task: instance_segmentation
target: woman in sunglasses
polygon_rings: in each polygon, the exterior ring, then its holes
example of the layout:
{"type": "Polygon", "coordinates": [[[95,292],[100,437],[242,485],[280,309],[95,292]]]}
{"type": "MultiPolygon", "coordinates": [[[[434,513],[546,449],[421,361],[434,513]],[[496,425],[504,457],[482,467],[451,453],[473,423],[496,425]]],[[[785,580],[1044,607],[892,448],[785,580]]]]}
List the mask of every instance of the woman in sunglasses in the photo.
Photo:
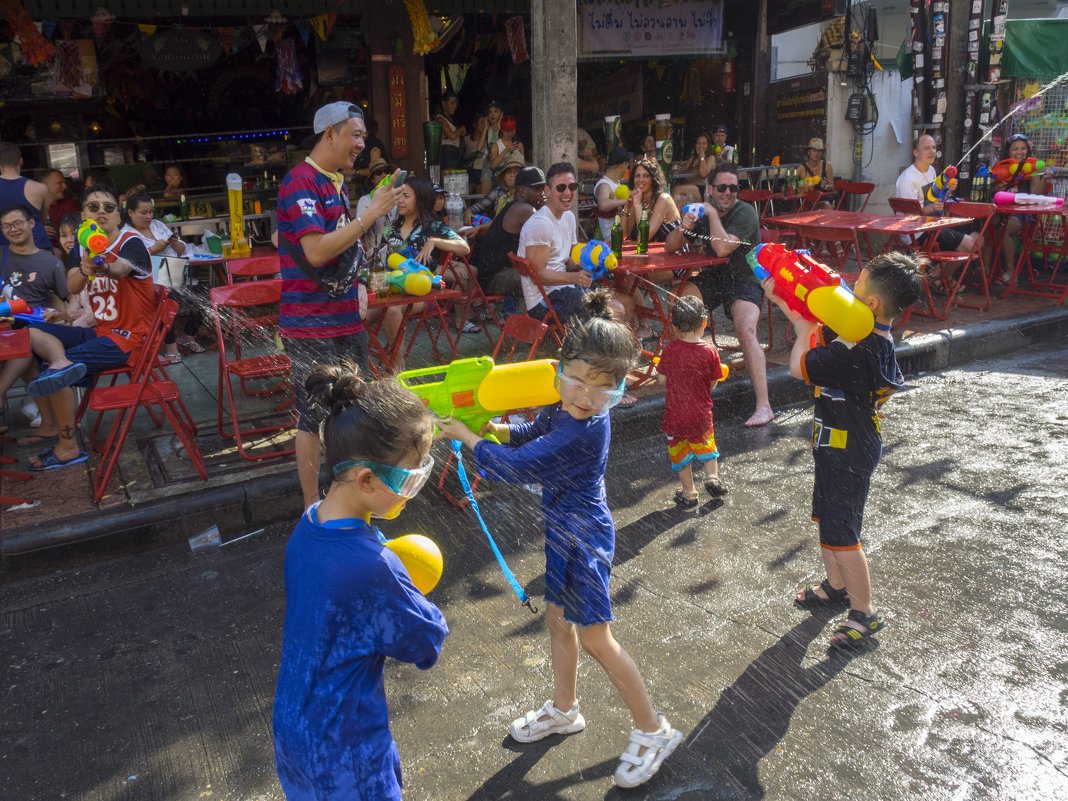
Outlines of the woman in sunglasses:
{"type": "Polygon", "coordinates": [[[401,799],[401,773],[398,749],[391,735],[383,679],[386,656],[427,669],[435,663],[448,630],[440,610],[419,593],[398,557],[385,544],[381,532],[371,525],[371,516],[393,520],[423,486],[434,463],[429,454],[432,437],[431,416],[418,397],[392,380],[364,383],[354,364],[318,366],[306,381],[307,393],[330,412],[323,426],[325,457],[333,479],[325,498],[307,508],[288,541],[285,557],[286,614],[273,717],[276,769],[287,798],[350,798],[401,799]]]}
{"type": "Polygon", "coordinates": [[[543,410],[534,421],[508,425],[489,422],[480,433],[495,435],[501,445],[481,438],[461,422],[450,420],[439,422],[443,436],[461,441],[473,450],[476,466],[490,479],[522,484],[542,484],[542,506],[546,522],[546,616],[551,642],[553,694],[543,707],[516,719],[508,728],[513,739],[524,744],[556,734],[571,734],[585,729],[577,694],[579,645],[602,666],[632,714],[635,727],[614,776],[619,787],[634,787],[650,779],[683,737],[652,705],[637,666],[613,636],[609,626],[614,617],[608,588],[615,545],[614,523],[607,504],[604,481],[611,431],[609,411],[623,397],[626,375],[638,356],[638,345],[629,329],[613,317],[611,291],[600,289],[586,293],[583,303],[591,318],[574,320],[569,326],[561,348],[556,383],[561,402],[543,410]]]}

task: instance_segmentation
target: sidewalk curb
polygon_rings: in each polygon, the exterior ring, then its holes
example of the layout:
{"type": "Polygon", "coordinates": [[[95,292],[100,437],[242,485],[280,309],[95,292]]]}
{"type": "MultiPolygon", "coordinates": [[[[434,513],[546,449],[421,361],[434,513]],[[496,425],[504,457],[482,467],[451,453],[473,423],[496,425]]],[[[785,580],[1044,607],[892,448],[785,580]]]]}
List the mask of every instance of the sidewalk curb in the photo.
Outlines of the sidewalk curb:
{"type": "MultiPolygon", "coordinates": [[[[135,535],[149,545],[178,542],[215,524],[226,534],[240,532],[283,520],[294,520],[300,513],[300,488],[295,470],[228,485],[202,489],[139,506],[83,514],[45,525],[24,526],[6,531],[0,540],[0,560],[117,535],[135,535]]],[[[919,336],[897,345],[897,358],[905,376],[944,369],[979,359],[1000,356],[1059,336],[1068,338],[1068,307],[1054,307],[1049,310],[1017,318],[987,321],[919,336]]],[[[612,412],[617,429],[659,427],[665,397],[656,393],[612,412]]],[[[718,419],[737,419],[750,413],[752,406],[752,385],[747,377],[731,380],[714,394],[718,419]]],[[[807,400],[812,392],[803,382],[793,379],[784,365],[767,371],[769,395],[774,408],[807,400]]]]}

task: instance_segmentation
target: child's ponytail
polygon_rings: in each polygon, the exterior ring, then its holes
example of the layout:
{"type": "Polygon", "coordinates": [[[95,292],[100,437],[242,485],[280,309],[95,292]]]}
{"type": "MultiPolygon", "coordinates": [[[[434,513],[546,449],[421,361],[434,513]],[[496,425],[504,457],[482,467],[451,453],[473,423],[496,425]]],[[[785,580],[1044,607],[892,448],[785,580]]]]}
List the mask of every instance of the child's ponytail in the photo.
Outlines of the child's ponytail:
{"type": "Polygon", "coordinates": [[[562,362],[582,360],[597,370],[611,376],[615,382],[621,382],[635,363],[639,350],[639,343],[627,326],[618,321],[612,307],[613,296],[610,290],[603,288],[584,293],[583,304],[589,315],[589,319],[574,318],[568,327],[559,355],[562,362]]]}

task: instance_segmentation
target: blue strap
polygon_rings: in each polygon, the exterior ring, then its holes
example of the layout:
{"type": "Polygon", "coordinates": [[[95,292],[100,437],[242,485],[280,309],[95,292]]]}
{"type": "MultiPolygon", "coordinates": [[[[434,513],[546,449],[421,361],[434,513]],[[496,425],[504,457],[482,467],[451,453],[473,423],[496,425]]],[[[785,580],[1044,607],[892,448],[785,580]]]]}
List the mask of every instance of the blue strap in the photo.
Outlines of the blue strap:
{"type": "Polygon", "coordinates": [[[526,606],[532,613],[537,614],[537,608],[533,606],[525,591],[515,578],[494,540],[480,512],[465,471],[462,459],[462,446],[460,441],[454,439],[451,444],[457,465],[457,474],[464,492],[493,551],[504,576],[513,588],[522,604],[526,606]]]}

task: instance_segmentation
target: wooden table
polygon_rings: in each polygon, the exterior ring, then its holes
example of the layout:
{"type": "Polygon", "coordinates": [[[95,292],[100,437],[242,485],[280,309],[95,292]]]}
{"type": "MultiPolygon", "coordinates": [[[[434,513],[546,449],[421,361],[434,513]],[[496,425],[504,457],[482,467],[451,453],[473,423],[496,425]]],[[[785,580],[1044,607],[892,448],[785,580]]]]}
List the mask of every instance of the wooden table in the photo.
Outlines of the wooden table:
{"type": "Polygon", "coordinates": [[[1054,299],[1058,305],[1068,299],[1068,282],[1063,286],[1056,285],[1055,280],[1062,263],[1068,259],[1068,220],[1065,216],[1068,211],[1063,205],[1057,206],[1051,202],[1047,204],[1025,205],[1021,204],[997,205],[997,211],[1002,217],[995,253],[999,252],[1001,239],[1005,234],[1006,222],[1011,215],[1022,216],[1021,236],[1021,251],[1015,263],[1008,287],[998,297],[1004,298],[1011,294],[1049,298],[1054,299]],[[1052,254],[1056,256],[1056,265],[1048,280],[1038,280],[1031,260],[1031,251],[1039,245],[1046,256],[1052,254]],[[1032,289],[1017,289],[1015,284],[1025,264],[1032,289]],[[1053,218],[1058,215],[1062,237],[1059,243],[1049,241],[1048,236],[1058,226],[1053,218]]]}

